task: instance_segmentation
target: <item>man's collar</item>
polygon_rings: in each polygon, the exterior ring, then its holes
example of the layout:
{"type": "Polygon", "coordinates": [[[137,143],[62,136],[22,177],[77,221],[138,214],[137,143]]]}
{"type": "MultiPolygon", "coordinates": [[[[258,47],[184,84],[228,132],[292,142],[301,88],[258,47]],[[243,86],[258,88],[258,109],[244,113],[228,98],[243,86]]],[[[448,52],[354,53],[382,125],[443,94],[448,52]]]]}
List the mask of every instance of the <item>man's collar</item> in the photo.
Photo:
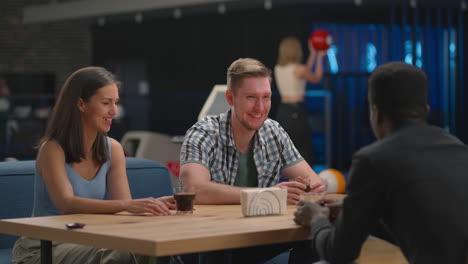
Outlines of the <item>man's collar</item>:
{"type": "Polygon", "coordinates": [[[223,145],[232,146],[234,146],[234,142],[233,137],[231,125],[231,109],[230,109],[224,113],[220,114],[220,127],[221,141],[223,145]]]}

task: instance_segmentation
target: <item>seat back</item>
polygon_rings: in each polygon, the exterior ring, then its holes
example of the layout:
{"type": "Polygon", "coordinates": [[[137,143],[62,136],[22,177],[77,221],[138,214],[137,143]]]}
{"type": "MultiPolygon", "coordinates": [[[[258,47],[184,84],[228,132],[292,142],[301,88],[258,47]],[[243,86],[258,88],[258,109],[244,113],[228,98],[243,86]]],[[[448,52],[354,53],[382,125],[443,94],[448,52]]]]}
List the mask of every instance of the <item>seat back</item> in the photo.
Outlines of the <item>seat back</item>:
{"type": "Polygon", "coordinates": [[[132,157],[144,158],[160,162],[163,164],[170,162],[179,160],[180,150],[181,144],[172,142],[171,136],[155,132],[147,131],[140,131],[136,130],[134,131],[129,131],[122,137],[121,143],[126,153],[132,157]]]}
{"type": "Polygon", "coordinates": [[[198,119],[199,120],[200,120],[207,116],[213,115],[217,115],[221,113],[226,112],[229,108],[230,107],[226,100],[225,94],[227,90],[227,85],[223,85],[219,84],[214,86],[203,106],[199,114],[198,119]]]}
{"type": "Polygon", "coordinates": [[[127,175],[132,196],[133,199],[151,197],[158,197],[172,195],[173,192],[170,175],[168,169],[160,163],[150,160],[139,158],[126,157],[127,175]]]}

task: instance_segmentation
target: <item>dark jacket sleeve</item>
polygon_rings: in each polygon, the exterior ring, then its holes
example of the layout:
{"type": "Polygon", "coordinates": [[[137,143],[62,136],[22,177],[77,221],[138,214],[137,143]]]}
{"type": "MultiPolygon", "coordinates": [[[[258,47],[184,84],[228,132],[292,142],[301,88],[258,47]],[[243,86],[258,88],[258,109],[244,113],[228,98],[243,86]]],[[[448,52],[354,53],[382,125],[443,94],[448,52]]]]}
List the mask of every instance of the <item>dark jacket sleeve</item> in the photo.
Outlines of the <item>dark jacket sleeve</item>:
{"type": "Polygon", "coordinates": [[[363,155],[356,154],[353,160],[349,178],[349,182],[347,190],[348,195],[344,200],[342,210],[335,223],[334,227],[327,223],[327,221],[319,221],[310,228],[318,233],[314,234],[314,246],[321,258],[333,263],[351,263],[358,257],[362,246],[370,231],[376,229],[380,216],[380,197],[382,191],[382,187],[379,183],[379,176],[371,161],[363,155]]]}

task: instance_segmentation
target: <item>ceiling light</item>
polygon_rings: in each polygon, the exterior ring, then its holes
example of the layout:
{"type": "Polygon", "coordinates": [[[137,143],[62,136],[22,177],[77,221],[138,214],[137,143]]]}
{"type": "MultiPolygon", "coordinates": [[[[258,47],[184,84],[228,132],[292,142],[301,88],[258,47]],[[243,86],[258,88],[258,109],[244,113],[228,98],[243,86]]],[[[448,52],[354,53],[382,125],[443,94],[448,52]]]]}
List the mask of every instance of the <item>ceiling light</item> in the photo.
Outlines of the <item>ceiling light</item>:
{"type": "Polygon", "coordinates": [[[176,8],[173,13],[174,18],[177,19],[181,18],[182,16],[182,12],[180,8],[176,8]]]}
{"type": "Polygon", "coordinates": [[[135,14],[135,21],[137,24],[141,24],[143,21],[143,14],[140,12],[139,12],[135,14]]]}
{"type": "Polygon", "coordinates": [[[218,6],[218,13],[221,14],[225,14],[226,10],[226,5],[224,3],[220,3],[218,6]]]}
{"type": "Polygon", "coordinates": [[[99,17],[97,21],[98,26],[102,27],[103,26],[104,26],[106,22],[105,17],[99,17]]]}
{"type": "Polygon", "coordinates": [[[265,0],[264,5],[265,10],[271,10],[272,8],[272,0],[265,0]]]}

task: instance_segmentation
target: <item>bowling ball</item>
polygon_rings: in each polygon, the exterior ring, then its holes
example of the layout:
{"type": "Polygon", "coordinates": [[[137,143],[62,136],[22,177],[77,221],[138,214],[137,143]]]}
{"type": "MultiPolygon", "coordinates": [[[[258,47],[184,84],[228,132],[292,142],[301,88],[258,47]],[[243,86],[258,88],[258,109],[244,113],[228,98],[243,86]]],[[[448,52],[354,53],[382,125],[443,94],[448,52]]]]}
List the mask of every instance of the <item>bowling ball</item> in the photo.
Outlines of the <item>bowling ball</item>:
{"type": "Polygon", "coordinates": [[[327,50],[330,46],[332,43],[332,38],[330,34],[327,31],[323,30],[317,30],[312,33],[309,38],[309,43],[317,50],[327,50]]]}
{"type": "Polygon", "coordinates": [[[346,180],[343,174],[339,171],[335,169],[325,169],[318,174],[322,179],[325,183],[327,188],[327,193],[344,193],[345,191],[346,184],[346,180]]]}

